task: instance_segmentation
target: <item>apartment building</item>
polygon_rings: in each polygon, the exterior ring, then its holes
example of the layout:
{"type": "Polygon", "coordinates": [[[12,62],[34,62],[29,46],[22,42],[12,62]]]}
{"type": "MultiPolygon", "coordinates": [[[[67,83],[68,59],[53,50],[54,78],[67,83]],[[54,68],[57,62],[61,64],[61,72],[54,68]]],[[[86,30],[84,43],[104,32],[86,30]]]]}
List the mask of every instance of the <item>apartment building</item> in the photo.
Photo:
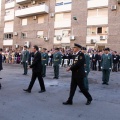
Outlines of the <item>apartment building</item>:
{"type": "Polygon", "coordinates": [[[22,49],[24,45],[26,45],[31,48],[32,45],[37,44],[41,48],[45,47],[49,49],[56,47],[60,47],[67,48],[72,47],[74,43],[78,43],[88,48],[97,48],[102,49],[105,47],[109,47],[114,50],[120,51],[119,49],[120,41],[120,19],[119,21],[120,15],[120,0],[2,0],[1,7],[1,16],[0,33],[1,31],[0,38],[0,47],[3,47],[5,49],[22,49]]]}

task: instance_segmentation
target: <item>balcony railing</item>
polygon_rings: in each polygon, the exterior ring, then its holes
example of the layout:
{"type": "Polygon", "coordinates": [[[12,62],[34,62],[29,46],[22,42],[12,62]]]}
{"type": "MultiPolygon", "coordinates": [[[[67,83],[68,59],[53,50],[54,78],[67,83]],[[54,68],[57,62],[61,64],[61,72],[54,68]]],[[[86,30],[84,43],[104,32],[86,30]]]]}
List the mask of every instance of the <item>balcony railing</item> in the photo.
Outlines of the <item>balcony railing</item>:
{"type": "Polygon", "coordinates": [[[102,43],[100,44],[104,43],[107,43],[107,39],[108,35],[104,35],[102,36],[103,38],[102,40],[100,35],[93,35],[95,36],[91,35],[93,36],[87,36],[86,39],[86,43],[91,44],[91,41],[94,41],[97,45],[97,43],[99,44],[102,43]]]}
{"type": "Polygon", "coordinates": [[[13,8],[15,6],[15,2],[13,1],[9,2],[8,1],[5,5],[5,9],[13,8]]]}
{"type": "Polygon", "coordinates": [[[103,7],[108,6],[108,0],[101,0],[103,1],[99,0],[91,0],[89,2],[88,0],[88,5],[87,5],[89,10],[89,8],[90,8],[103,7]]]}
{"type": "Polygon", "coordinates": [[[34,15],[42,14],[49,13],[49,9],[47,5],[43,4],[44,5],[40,5],[31,7],[18,10],[15,11],[15,16],[18,17],[24,17],[34,15]]]}
{"type": "Polygon", "coordinates": [[[31,0],[16,0],[16,3],[19,4],[23,4],[31,2],[31,0]]]}
{"type": "Polygon", "coordinates": [[[55,22],[54,24],[54,28],[58,28],[67,27],[71,27],[71,20],[67,20],[65,21],[55,22]]]}
{"type": "Polygon", "coordinates": [[[10,46],[8,45],[13,45],[13,40],[3,40],[3,45],[10,46]]]}
{"type": "Polygon", "coordinates": [[[108,24],[108,17],[89,17],[87,20],[87,25],[104,25],[108,24]]]}
{"type": "Polygon", "coordinates": [[[14,15],[9,15],[4,17],[4,21],[9,21],[14,19],[14,15]]]}
{"type": "Polygon", "coordinates": [[[72,2],[62,2],[60,3],[56,3],[55,10],[55,12],[62,12],[67,11],[71,11],[72,6],[72,2]]]}

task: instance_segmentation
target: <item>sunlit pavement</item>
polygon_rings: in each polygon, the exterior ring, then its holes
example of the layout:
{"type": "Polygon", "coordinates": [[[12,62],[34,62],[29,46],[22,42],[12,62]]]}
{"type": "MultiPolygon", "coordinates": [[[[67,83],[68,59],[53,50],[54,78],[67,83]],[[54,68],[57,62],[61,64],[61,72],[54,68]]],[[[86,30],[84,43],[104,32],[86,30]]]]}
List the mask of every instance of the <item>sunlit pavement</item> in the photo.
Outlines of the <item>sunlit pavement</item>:
{"type": "Polygon", "coordinates": [[[66,68],[62,67],[61,69],[60,67],[60,76],[58,80],[54,79],[53,78],[53,68],[50,66],[47,67],[47,73],[45,78],[44,79],[46,87],[46,92],[42,93],[37,93],[40,89],[37,79],[30,94],[23,91],[23,89],[26,89],[30,81],[31,77],[31,71],[30,69],[27,76],[21,75],[23,74],[23,70],[22,65],[16,65],[4,64],[4,69],[0,74],[1,75],[3,79],[1,81],[2,85],[2,89],[0,91],[0,120],[120,120],[120,72],[112,72],[110,78],[109,85],[102,85],[102,79],[101,81],[102,76],[102,72],[91,71],[89,75],[89,82],[90,92],[93,97],[93,101],[92,101],[91,105],[87,106],[85,105],[86,101],[86,98],[79,92],[78,88],[74,97],[73,104],[74,105],[68,106],[66,106],[62,105],[62,102],[66,101],[68,97],[71,77],[71,72],[66,72],[66,68]]]}

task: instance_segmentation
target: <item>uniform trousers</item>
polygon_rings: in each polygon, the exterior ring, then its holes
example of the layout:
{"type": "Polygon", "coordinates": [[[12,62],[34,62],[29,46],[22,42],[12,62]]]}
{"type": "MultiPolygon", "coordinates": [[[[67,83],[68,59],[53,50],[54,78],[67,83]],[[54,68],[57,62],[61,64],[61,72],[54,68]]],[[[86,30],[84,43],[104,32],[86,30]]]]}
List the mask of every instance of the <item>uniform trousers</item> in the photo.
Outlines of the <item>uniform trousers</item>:
{"type": "Polygon", "coordinates": [[[83,94],[87,99],[88,100],[90,100],[91,102],[92,98],[88,91],[85,89],[84,84],[84,77],[82,78],[72,78],[71,83],[70,90],[70,94],[68,100],[71,101],[72,101],[77,87],[78,86],[83,94]]]}
{"type": "Polygon", "coordinates": [[[52,66],[54,67],[54,77],[58,78],[59,76],[59,64],[57,65],[52,66]]]}
{"type": "Polygon", "coordinates": [[[28,70],[27,66],[29,65],[25,62],[23,62],[24,74],[27,74],[28,70]]]}
{"type": "Polygon", "coordinates": [[[110,82],[109,81],[110,74],[110,70],[108,69],[103,69],[102,72],[102,81],[106,83],[110,82]]]}

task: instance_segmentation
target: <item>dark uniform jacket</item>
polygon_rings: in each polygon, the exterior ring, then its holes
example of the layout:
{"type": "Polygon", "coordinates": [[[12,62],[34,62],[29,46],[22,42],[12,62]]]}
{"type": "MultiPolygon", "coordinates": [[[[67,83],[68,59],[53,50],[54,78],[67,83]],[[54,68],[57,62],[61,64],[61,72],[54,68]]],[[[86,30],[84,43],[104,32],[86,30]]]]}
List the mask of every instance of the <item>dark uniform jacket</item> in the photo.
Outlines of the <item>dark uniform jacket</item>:
{"type": "Polygon", "coordinates": [[[2,64],[2,55],[0,53],[0,71],[3,69],[2,64]]]}
{"type": "Polygon", "coordinates": [[[113,61],[113,63],[118,63],[119,59],[120,58],[116,55],[112,55],[113,61]]]}
{"type": "Polygon", "coordinates": [[[32,64],[31,66],[30,64],[30,68],[32,68],[32,71],[35,72],[42,72],[42,68],[41,59],[41,54],[42,53],[38,52],[34,55],[34,58],[32,64]]]}
{"type": "Polygon", "coordinates": [[[70,69],[72,72],[72,78],[79,78],[77,79],[85,77],[85,71],[84,67],[85,61],[85,57],[83,53],[79,52],[76,56],[75,54],[74,62],[72,66],[71,65],[70,69]]]}
{"type": "Polygon", "coordinates": [[[98,54],[93,54],[92,57],[92,62],[97,62],[98,58],[98,54]],[[95,61],[93,61],[94,58],[95,61]]]}

